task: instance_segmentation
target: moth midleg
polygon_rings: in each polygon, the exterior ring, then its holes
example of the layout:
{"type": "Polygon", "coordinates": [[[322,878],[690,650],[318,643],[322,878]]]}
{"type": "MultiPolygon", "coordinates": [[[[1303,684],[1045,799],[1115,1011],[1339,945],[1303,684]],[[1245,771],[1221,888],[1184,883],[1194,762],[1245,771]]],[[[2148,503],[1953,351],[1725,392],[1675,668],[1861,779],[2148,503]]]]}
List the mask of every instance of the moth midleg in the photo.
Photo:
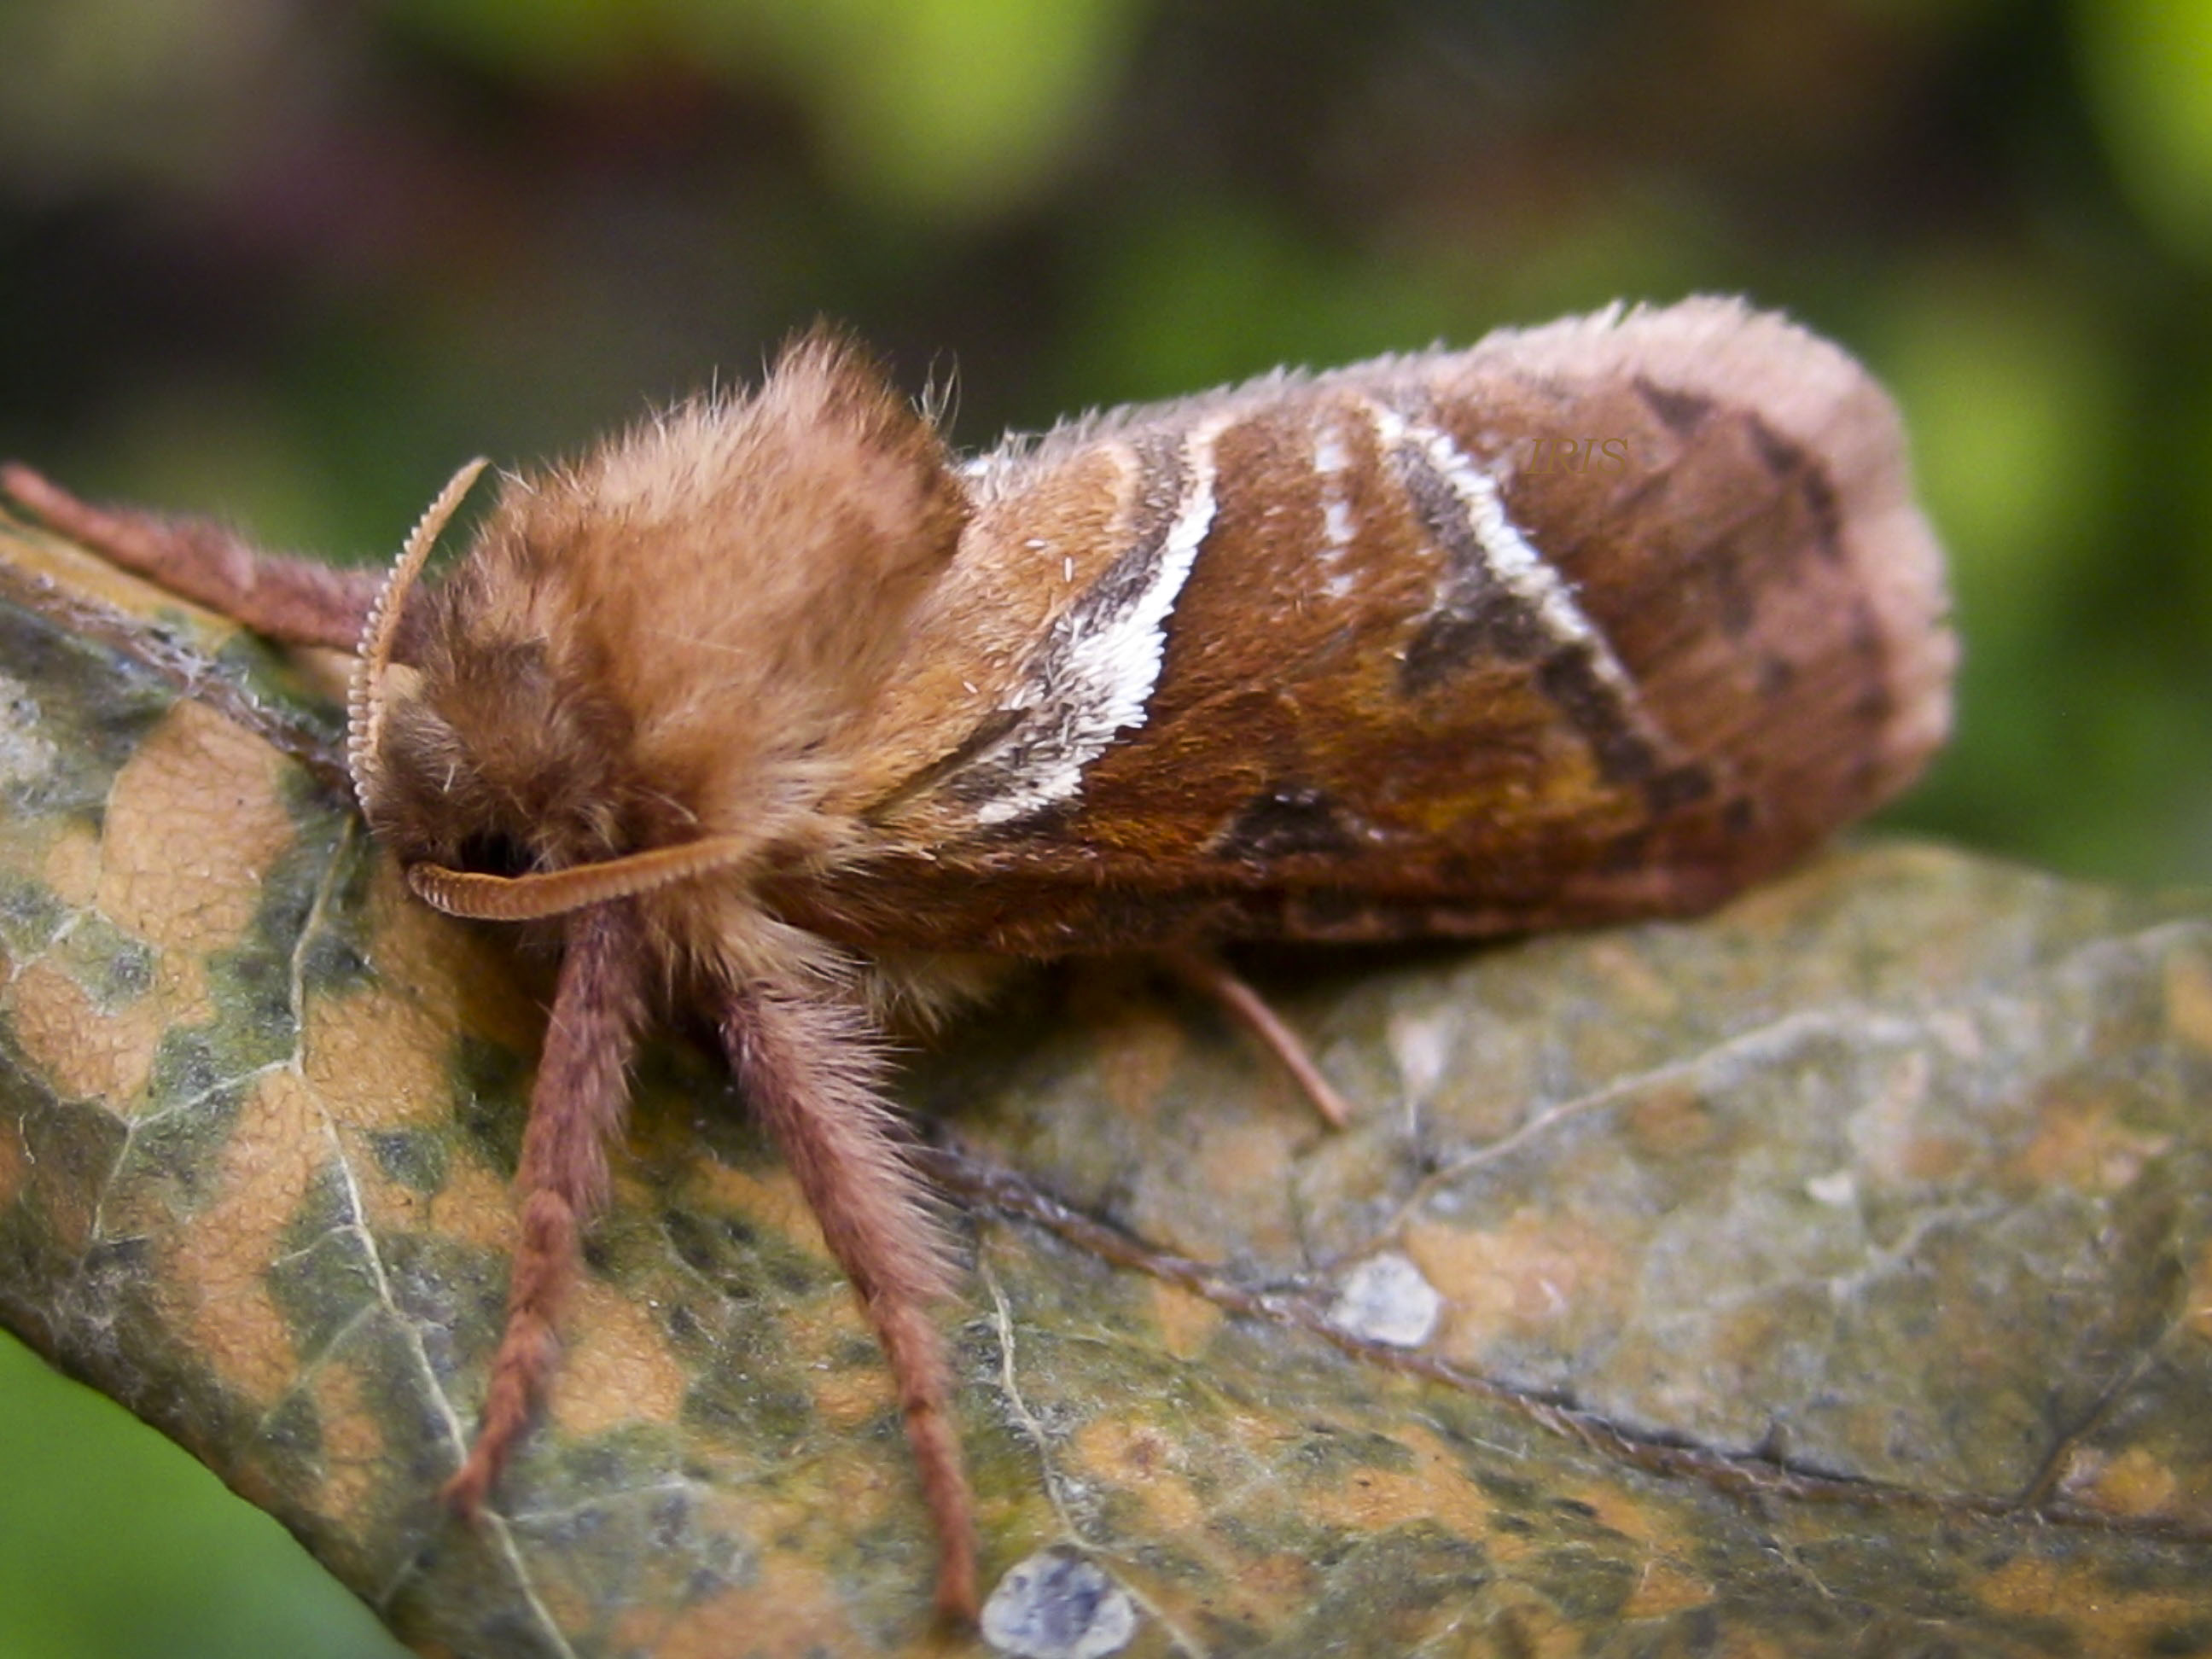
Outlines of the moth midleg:
{"type": "Polygon", "coordinates": [[[726,1001],[722,1026],[724,1044],[742,1092],[780,1146],[833,1255],[849,1278],[884,1347],[896,1386],[906,1431],[940,1544],[937,1605],[948,1616],[971,1620],[978,1614],[973,1503],[952,1410],[952,1374],[943,1339],[929,1315],[929,1306],[951,1291],[957,1273],[933,1222],[928,1192],[895,1139],[895,1120],[879,1090],[884,1060],[863,1014],[840,1003],[756,984],[741,988],[726,1001]]]}
{"type": "Polygon", "coordinates": [[[260,550],[213,519],[85,502],[19,462],[0,466],[0,491],[52,528],[118,565],[261,633],[288,642],[352,650],[382,580],[382,572],[343,570],[316,561],[260,550]]]}
{"type": "Polygon", "coordinates": [[[579,911],[570,919],[557,988],[531,1100],[516,1183],[520,1194],[521,1236],[513,1262],[504,1327],[492,1365],[478,1429],[464,1463],[442,1490],[447,1499],[468,1514],[481,1509],[559,1357],[556,1321],[580,1263],[580,1233],[609,1195],[608,1147],[621,1135],[626,1114],[629,1066],[646,1012],[644,928],[633,902],[617,900],[579,911]]]}
{"type": "Polygon", "coordinates": [[[1256,1038],[1280,1064],[1326,1121],[1334,1128],[1345,1128],[1350,1121],[1350,1107],[1319,1068],[1306,1044],[1274,1012],[1258,991],[1231,970],[1218,956],[1195,949],[1159,951],[1158,959],[1166,969],[1188,988],[1212,1000],[1256,1038]]]}

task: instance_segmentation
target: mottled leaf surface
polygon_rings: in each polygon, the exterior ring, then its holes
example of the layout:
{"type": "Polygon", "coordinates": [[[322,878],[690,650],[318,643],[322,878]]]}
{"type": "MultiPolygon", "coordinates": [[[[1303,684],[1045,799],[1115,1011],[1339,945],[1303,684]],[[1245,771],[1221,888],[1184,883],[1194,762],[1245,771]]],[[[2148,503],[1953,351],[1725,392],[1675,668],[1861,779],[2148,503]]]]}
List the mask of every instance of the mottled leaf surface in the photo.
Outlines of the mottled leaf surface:
{"type": "MultiPolygon", "coordinates": [[[[1924,846],[1843,852],[1711,919],[1492,947],[1254,963],[1362,1114],[1333,1136],[1218,1018],[1119,963],[1042,977],[967,1024],[908,1078],[975,1275],[951,1308],[984,1532],[988,1637],[1004,1650],[1049,1655],[1917,1651],[2175,1654],[2212,1650],[2212,930],[2203,901],[2098,891],[1924,846]]],[[[927,1619],[933,1552],[882,1364],[788,1177],[714,1062],[678,1036],[652,1052],[550,1407],[477,1530],[437,1504],[477,1409],[515,1231],[507,1198],[546,967],[410,902],[337,793],[239,722],[331,747],[330,702],[263,649],[31,536],[9,534],[9,563],[67,583],[68,624],[0,609],[0,1316],[36,1346],[169,1432],[293,1529],[410,1643],[453,1655],[830,1655],[970,1651],[927,1619]]]]}

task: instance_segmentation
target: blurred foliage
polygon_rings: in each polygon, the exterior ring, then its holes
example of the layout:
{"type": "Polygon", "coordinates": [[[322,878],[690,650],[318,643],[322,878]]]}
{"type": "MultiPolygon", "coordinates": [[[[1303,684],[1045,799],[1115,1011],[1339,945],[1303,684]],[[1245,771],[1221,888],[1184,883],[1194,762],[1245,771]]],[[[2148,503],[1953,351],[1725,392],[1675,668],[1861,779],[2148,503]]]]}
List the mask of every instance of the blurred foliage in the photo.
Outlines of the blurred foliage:
{"type": "Polygon", "coordinates": [[[245,1656],[313,1654],[318,1659],[395,1659],[398,1650],[368,1609],[337,1585],[265,1514],[225,1494],[212,1474],[106,1398],[53,1372],[20,1343],[0,1340],[0,1465],[7,1482],[0,1509],[0,1624],[9,1659],[114,1659],[125,1655],[161,1655],[165,1659],[244,1659],[245,1656]]]}
{"type": "MultiPolygon", "coordinates": [[[[2212,12],[2208,0],[1826,0],[1782,8],[1758,0],[1379,0],[1362,5],[1112,0],[8,0],[0,6],[0,445],[94,492],[228,512],[271,539],[362,558],[386,548],[460,456],[557,452],[714,376],[745,377],[783,333],[826,313],[878,343],[909,386],[957,374],[957,435],[970,445],[1085,404],[1179,392],[1289,359],[1322,364],[1631,296],[1738,289],[1790,310],[1869,358],[1907,409],[1929,503],[1953,550],[1966,657],[1957,744],[1899,819],[2073,872],[2136,883],[2212,878],[2212,12]]],[[[58,1656],[185,1652],[215,1569],[179,1573],[179,1546],[123,1526],[90,1528],[85,1566],[58,1565],[82,1489],[60,1476],[131,1454],[10,1379],[0,1561],[58,1563],[0,1578],[0,1618],[58,1656]]],[[[240,1625],[194,1651],[332,1650],[240,1625]]],[[[195,1558],[215,1525],[166,1490],[138,1500],[173,1512],[195,1558]]],[[[289,1606],[281,1560],[246,1600],[289,1606]]]]}

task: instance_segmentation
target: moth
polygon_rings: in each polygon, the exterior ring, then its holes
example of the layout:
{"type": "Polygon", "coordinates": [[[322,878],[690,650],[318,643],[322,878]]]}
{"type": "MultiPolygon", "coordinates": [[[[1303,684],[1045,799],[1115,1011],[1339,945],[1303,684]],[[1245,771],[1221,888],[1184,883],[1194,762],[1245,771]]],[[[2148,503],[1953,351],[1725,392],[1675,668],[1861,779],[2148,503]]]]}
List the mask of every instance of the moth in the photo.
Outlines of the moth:
{"type": "Polygon", "coordinates": [[[1082,418],[963,460],[856,346],[819,330],[789,345],[757,391],[686,402],[560,468],[506,475],[465,556],[439,580],[420,580],[430,549],[484,463],[472,463],[437,498],[381,581],[260,553],[209,523],[84,505],[21,467],[0,479],[18,501],[123,563],[282,638],[357,647],[347,754],[361,807],[421,899],[447,912],[556,932],[562,961],[517,1178],[521,1236],[476,1442],[447,1490],[465,1509],[483,1503],[555,1370],[559,1316],[624,1121],[627,1066],[649,1020],[677,1008],[708,1016],[749,1103],[775,1134],[885,1350],[939,1545],[939,1604],[972,1616],[976,1560],[945,1344],[931,1313],[958,1274],[884,1095],[884,1030],[968,1000],[1005,960],[1130,950],[1168,953],[1232,999],[1243,988],[1202,952],[1215,941],[1478,936],[1704,909],[1785,864],[1904,787],[1946,734],[1954,656],[1939,549],[1912,497],[1897,415],[1849,356],[1777,315],[1703,297],[1492,334],[1470,349],[1390,357],[1082,418]]]}

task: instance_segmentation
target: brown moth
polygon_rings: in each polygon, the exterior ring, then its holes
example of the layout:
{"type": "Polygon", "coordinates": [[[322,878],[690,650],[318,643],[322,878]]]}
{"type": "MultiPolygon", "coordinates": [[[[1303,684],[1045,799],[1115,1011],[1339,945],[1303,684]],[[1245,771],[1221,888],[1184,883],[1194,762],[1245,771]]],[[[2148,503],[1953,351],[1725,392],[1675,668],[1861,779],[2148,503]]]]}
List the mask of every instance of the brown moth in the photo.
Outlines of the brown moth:
{"type": "Polygon", "coordinates": [[[1264,1024],[1243,988],[1192,950],[1218,939],[1364,939],[1482,934],[1704,908],[1775,869],[1900,790],[1944,736],[1954,655],[1937,545],[1913,502],[1893,408],[1850,358],[1777,316],[1699,299],[1492,335],[1471,349],[1395,357],[1086,418],[962,462],[854,348],[818,331],[788,348],[757,393],[688,403],[558,470],[508,476],[464,561],[434,586],[416,579],[481,462],[447,486],[382,586],[253,552],[206,523],[88,507],[16,468],[9,491],[115,558],[284,638],[359,646],[348,753],[361,805],[422,899],[455,915],[557,927],[563,957],[518,1175],[523,1232],[476,1444],[447,1489],[465,1508],[483,1502],[556,1365],[556,1321],[624,1119],[626,1067],[646,1022],[670,1005],[710,1015],[745,1095],[773,1131],[886,1350],[940,1545],[939,1606],[975,1613],[973,1527],[943,1339],[929,1314],[958,1276],[883,1095],[885,1023],[938,1014],[975,992],[993,959],[1162,950],[1264,1024]]]}

